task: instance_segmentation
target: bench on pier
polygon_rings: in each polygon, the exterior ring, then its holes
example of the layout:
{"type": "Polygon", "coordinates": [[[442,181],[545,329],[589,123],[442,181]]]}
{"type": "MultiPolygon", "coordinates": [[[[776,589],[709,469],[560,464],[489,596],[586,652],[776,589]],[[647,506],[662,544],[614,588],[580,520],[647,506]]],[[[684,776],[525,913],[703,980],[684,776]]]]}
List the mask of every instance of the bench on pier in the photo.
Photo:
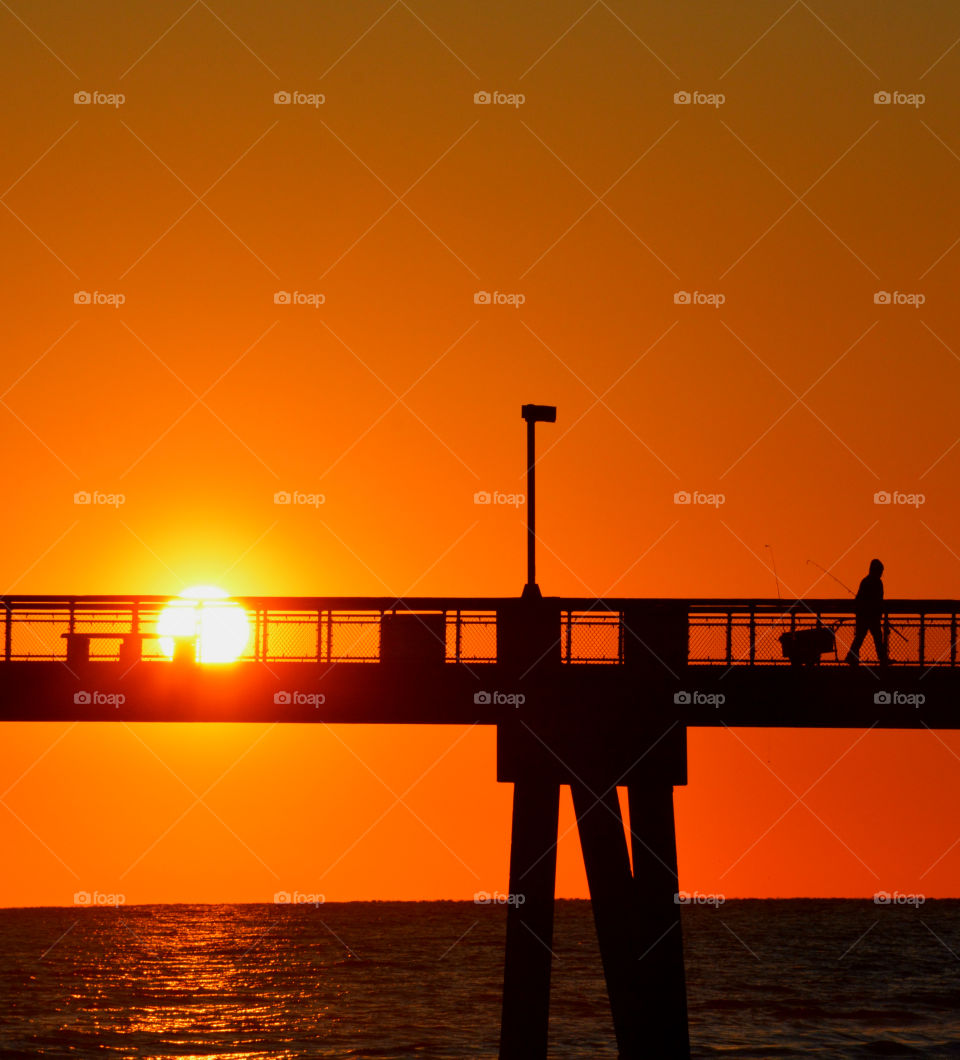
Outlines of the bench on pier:
{"type": "MultiPolygon", "coordinates": [[[[126,631],[122,632],[110,632],[92,631],[90,632],[68,632],[60,635],[67,641],[67,665],[81,665],[90,662],[90,641],[96,639],[120,639],[119,662],[130,665],[141,660],[144,639],[159,639],[162,634],[126,631]]],[[[174,661],[194,661],[196,657],[196,636],[174,636],[174,661]]]]}

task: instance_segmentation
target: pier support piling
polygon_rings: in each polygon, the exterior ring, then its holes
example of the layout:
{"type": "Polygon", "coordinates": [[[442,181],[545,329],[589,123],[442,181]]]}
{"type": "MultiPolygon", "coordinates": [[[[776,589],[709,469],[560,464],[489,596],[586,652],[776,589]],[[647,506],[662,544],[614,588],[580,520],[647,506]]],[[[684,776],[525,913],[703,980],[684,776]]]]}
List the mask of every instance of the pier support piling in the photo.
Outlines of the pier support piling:
{"type": "Polygon", "coordinates": [[[673,787],[668,785],[650,787],[631,785],[627,788],[633,865],[635,905],[641,912],[639,923],[638,955],[639,973],[646,1006],[645,1024],[651,1056],[674,1057],[685,1060],[690,1054],[681,918],[682,906],[679,902],[673,787]]]}
{"type": "Polygon", "coordinates": [[[604,792],[596,792],[576,781],[571,786],[604,974],[606,981],[620,1060],[662,1055],[647,1050],[646,1007],[638,958],[638,919],[623,820],[615,786],[604,792]]]}
{"type": "Polygon", "coordinates": [[[546,1060],[548,1035],[559,803],[559,784],[549,780],[516,781],[514,788],[500,1049],[500,1060],[546,1060]]]}

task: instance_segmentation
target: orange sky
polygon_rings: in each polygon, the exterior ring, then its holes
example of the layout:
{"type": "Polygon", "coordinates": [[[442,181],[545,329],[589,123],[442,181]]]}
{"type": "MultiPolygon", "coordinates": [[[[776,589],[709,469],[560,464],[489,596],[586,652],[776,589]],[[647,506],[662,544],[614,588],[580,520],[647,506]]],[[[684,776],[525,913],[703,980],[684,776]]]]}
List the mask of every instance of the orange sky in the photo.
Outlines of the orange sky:
{"type": "MultiPolygon", "coordinates": [[[[623,4],[248,4],[34,3],[0,9],[4,150],[0,152],[2,356],[0,442],[6,454],[0,592],[169,593],[207,582],[240,594],[510,594],[523,585],[522,511],[473,505],[475,490],[522,490],[522,401],[557,403],[558,424],[541,428],[539,584],[549,594],[773,596],[765,543],[773,544],[786,593],[834,593],[805,561],[813,557],[853,584],[874,554],[885,559],[888,596],[960,596],[956,405],[960,381],[959,252],[960,10],[945,2],[666,4],[642,12],[623,4]],[[276,490],[324,493],[323,507],[276,507],[276,490]],[[720,509],[674,505],[682,489],[724,493],[720,509]],[[74,505],[76,490],[124,493],[122,507],[74,505]],[[876,490],[924,494],[922,507],[874,505],[876,490]],[[475,291],[523,294],[523,306],[474,304],[475,291]],[[274,304],[277,290],[324,295],[323,306],[274,304]],[[723,294],[722,306],[674,304],[676,291],[723,294]],[[876,291],[923,294],[922,306],[874,304],[876,291]],[[76,291],[123,295],[123,306],[74,304],[76,291]],[[473,103],[476,91],[524,94],[523,105],[473,103]],[[123,93],[123,104],[74,104],[75,92],[123,93]],[[723,93],[722,105],[674,103],[675,92],[723,93]],[[923,93],[924,103],[875,104],[875,92],[923,93]],[[285,91],[324,94],[322,105],[273,103],[285,91]]],[[[6,725],[0,756],[1,905],[67,903],[77,889],[125,892],[128,901],[261,900],[294,888],[337,898],[461,897],[506,886],[510,788],[496,785],[493,732],[413,729],[6,725]]],[[[690,786],[677,794],[682,887],[735,895],[868,895],[879,889],[960,895],[960,828],[945,810],[960,798],[960,738],[949,733],[691,732],[690,786]]],[[[586,893],[575,837],[561,841],[558,894],[586,893]]]]}

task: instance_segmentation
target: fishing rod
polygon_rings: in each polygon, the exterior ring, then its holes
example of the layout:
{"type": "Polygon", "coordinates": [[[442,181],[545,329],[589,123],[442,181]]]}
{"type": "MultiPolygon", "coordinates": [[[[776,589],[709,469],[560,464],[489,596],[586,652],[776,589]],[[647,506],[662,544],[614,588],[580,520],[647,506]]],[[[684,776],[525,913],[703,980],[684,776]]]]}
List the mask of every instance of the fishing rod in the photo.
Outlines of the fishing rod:
{"type": "Polygon", "coordinates": [[[774,553],[771,545],[765,543],[764,547],[770,550],[771,559],[778,595],[778,602],[781,608],[781,627],[785,629],[785,616],[783,615],[782,604],[783,604],[779,578],[776,565],[774,553]]]}
{"type": "Polygon", "coordinates": [[[808,558],[807,564],[813,565],[826,574],[852,595],[856,595],[853,590],[838,578],[830,571],[814,561],[808,558]]]}
{"type": "MultiPolygon", "coordinates": [[[[856,596],[853,590],[838,578],[830,571],[814,561],[808,558],[807,563],[816,567],[826,574],[852,595],[856,596]]],[[[898,628],[888,621],[888,628],[898,635],[902,640],[907,641],[908,639],[898,628]]]]}

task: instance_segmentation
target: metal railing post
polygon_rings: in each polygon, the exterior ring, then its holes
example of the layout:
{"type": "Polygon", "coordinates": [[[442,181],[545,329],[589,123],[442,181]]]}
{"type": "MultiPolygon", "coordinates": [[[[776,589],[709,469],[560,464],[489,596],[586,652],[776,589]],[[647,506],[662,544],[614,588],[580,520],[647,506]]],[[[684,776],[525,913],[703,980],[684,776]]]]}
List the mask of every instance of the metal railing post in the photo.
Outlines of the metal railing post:
{"type": "Polygon", "coordinates": [[[956,667],[957,632],[957,614],[955,609],[951,614],[950,635],[950,663],[951,667],[956,667]]]}
{"type": "Polygon", "coordinates": [[[922,668],[925,658],[925,613],[921,611],[919,618],[919,664],[922,668]]]}
{"type": "Polygon", "coordinates": [[[751,605],[749,619],[749,662],[752,667],[755,663],[756,649],[756,622],[755,605],[751,605]]]}
{"type": "Polygon", "coordinates": [[[732,665],[732,641],[733,619],[733,612],[731,608],[727,612],[726,635],[726,661],[727,665],[732,665]]]}

